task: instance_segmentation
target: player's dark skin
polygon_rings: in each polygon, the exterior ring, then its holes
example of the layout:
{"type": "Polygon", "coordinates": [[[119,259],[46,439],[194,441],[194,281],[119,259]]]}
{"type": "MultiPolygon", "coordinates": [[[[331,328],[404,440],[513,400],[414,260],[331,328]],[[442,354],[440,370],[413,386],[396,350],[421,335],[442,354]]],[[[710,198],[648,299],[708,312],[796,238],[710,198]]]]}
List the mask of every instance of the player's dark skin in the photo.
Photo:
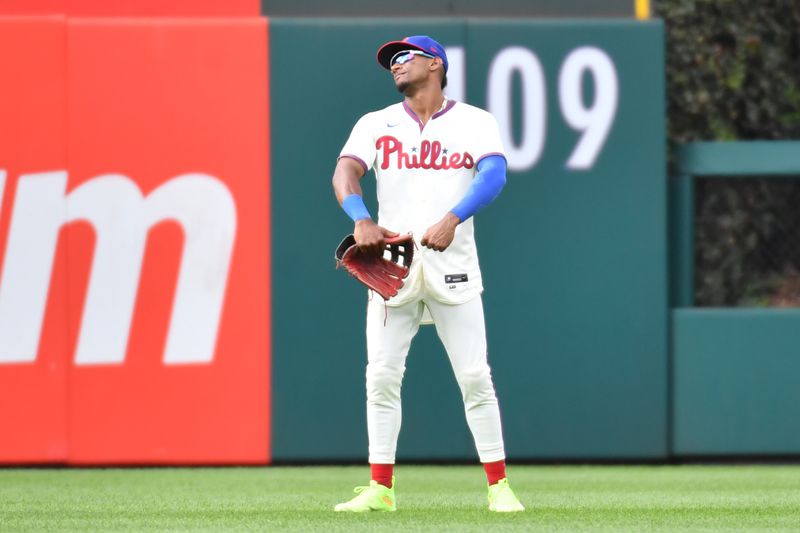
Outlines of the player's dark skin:
{"type": "MultiPolygon", "coordinates": [[[[406,63],[392,65],[391,73],[397,87],[405,96],[406,103],[414,112],[423,124],[427,124],[431,117],[442,107],[444,96],[441,86],[441,81],[443,74],[443,65],[440,58],[429,59],[421,56],[416,56],[406,63]]],[[[354,194],[362,195],[360,180],[365,173],[363,167],[356,161],[347,157],[339,158],[332,180],[334,190],[340,205],[347,196],[354,194]]],[[[368,253],[381,254],[385,245],[385,237],[397,236],[397,233],[377,225],[372,219],[361,219],[355,223],[354,237],[360,249],[368,253]]],[[[457,225],[461,222],[456,215],[448,211],[440,221],[427,229],[420,242],[422,246],[438,251],[444,251],[453,241],[457,225]]]]}

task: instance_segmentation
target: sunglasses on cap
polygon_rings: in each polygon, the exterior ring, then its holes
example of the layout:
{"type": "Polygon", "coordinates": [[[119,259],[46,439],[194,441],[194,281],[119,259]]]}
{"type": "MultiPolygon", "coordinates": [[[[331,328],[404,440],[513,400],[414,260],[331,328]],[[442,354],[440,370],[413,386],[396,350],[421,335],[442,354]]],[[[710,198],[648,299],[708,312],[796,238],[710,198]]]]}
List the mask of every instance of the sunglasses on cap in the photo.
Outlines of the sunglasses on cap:
{"type": "Polygon", "coordinates": [[[420,56],[433,59],[436,56],[417,50],[404,50],[396,53],[390,60],[389,65],[392,66],[395,64],[403,64],[411,60],[415,56],[420,56]]]}

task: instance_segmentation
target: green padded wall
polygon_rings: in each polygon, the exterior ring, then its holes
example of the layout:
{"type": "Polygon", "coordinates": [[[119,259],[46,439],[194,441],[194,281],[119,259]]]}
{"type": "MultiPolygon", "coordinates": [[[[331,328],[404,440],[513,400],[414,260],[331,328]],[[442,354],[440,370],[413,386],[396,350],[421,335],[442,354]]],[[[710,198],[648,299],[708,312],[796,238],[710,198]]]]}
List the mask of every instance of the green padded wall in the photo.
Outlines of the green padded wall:
{"type": "MultiPolygon", "coordinates": [[[[273,312],[273,456],[276,461],[365,460],[365,291],[334,266],[333,249],[353,225],[334,200],[330,180],[338,153],[359,115],[400,100],[387,73],[375,63],[375,51],[382,42],[411,34],[430,33],[450,49],[463,48],[462,77],[451,68],[451,91],[465,93],[467,102],[507,113],[503,123],[514,153],[506,189],[492,206],[477,215],[476,231],[484,277],[489,353],[502,410],[508,455],[511,459],[660,458],[667,454],[666,200],[664,119],[663,28],[659,22],[607,21],[428,21],[408,19],[270,19],[270,42],[272,132],[273,312]],[[608,125],[607,137],[595,145],[590,163],[568,164],[587,124],[593,133],[608,125]],[[618,94],[612,115],[601,117],[594,104],[618,94]],[[607,57],[582,69],[576,50],[589,47],[588,58],[607,57]],[[544,95],[544,113],[537,112],[537,95],[544,95]]],[[[398,452],[398,460],[476,460],[454,377],[432,327],[424,327],[412,345],[403,391],[404,417],[398,452]]],[[[371,212],[376,212],[372,173],[362,179],[371,212]]]]}
{"type": "Polygon", "coordinates": [[[510,16],[541,17],[574,17],[589,18],[601,16],[633,17],[635,9],[635,0],[604,0],[600,3],[596,0],[503,0],[499,2],[487,2],[479,0],[407,0],[403,3],[379,2],[372,0],[341,0],[333,3],[328,0],[305,0],[301,3],[294,0],[261,0],[262,13],[268,16],[290,17],[327,16],[352,17],[380,17],[407,16],[412,13],[428,16],[469,17],[506,17],[510,16]]]}
{"type": "Polygon", "coordinates": [[[796,413],[800,400],[800,360],[797,347],[797,336],[800,331],[800,309],[680,309],[673,311],[674,404],[674,452],[678,455],[700,456],[713,455],[795,455],[800,453],[800,427],[796,413]]]}

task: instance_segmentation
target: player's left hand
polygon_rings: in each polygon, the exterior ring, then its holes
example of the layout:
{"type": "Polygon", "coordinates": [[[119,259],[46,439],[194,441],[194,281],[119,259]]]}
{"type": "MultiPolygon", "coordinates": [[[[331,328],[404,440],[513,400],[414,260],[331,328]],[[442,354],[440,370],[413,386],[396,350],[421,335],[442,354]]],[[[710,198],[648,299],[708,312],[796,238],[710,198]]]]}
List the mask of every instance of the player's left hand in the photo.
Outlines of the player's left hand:
{"type": "Polygon", "coordinates": [[[461,221],[454,213],[448,212],[439,222],[428,228],[421,240],[421,245],[440,252],[445,250],[452,242],[454,238],[456,228],[461,221]]]}

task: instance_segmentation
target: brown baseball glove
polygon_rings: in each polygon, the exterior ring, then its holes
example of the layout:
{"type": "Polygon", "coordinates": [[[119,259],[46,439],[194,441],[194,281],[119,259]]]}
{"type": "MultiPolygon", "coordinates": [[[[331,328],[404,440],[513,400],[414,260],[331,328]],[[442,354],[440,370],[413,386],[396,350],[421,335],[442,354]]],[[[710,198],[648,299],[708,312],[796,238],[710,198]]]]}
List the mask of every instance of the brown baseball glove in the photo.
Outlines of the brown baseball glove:
{"type": "Polygon", "coordinates": [[[337,267],[343,266],[352,276],[387,300],[396,295],[398,291],[403,285],[403,280],[408,274],[413,259],[414,245],[413,237],[409,234],[385,238],[385,251],[381,256],[362,252],[356,244],[354,236],[350,234],[345,237],[336,249],[335,256],[337,267]]]}

